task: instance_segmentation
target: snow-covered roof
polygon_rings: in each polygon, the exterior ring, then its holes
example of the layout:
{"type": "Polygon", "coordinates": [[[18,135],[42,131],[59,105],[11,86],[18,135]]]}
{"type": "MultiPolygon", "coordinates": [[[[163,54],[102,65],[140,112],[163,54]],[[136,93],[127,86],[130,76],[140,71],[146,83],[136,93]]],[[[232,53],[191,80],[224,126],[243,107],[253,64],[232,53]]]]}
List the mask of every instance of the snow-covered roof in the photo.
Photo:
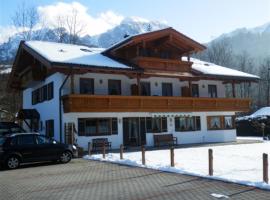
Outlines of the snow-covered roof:
{"type": "MultiPolygon", "coordinates": [[[[193,62],[192,67],[192,69],[203,74],[203,75],[218,76],[225,76],[231,78],[236,77],[248,79],[260,79],[260,77],[240,71],[233,69],[217,65],[212,63],[199,60],[200,59],[190,58],[191,62],[193,62]]],[[[183,56],[182,60],[187,61],[187,58],[183,56]]]]}
{"type": "Polygon", "coordinates": [[[126,69],[130,69],[131,67],[118,62],[100,53],[105,49],[101,48],[90,48],[86,46],[60,43],[51,42],[37,41],[26,41],[25,44],[26,45],[35,51],[50,62],[63,63],[82,65],[95,66],[106,67],[126,69]]]}
{"type": "Polygon", "coordinates": [[[239,117],[238,116],[237,121],[246,120],[255,119],[255,118],[259,119],[257,118],[263,119],[268,117],[266,116],[270,116],[270,107],[263,107],[252,114],[247,116],[239,117]]]}

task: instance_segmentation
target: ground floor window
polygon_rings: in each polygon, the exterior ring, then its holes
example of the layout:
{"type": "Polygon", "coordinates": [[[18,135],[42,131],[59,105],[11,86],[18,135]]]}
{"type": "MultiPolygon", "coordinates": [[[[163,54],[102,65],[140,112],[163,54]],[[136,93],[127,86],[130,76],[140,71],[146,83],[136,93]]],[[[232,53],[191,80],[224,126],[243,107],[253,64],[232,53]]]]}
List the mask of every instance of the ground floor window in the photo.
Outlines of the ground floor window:
{"type": "Polygon", "coordinates": [[[92,136],[107,135],[118,134],[118,129],[117,118],[79,118],[78,121],[78,135],[81,136],[92,136]]]}
{"type": "Polygon", "coordinates": [[[208,116],[207,118],[207,122],[208,130],[219,130],[234,129],[235,127],[234,116],[208,116]]]}
{"type": "Polygon", "coordinates": [[[186,131],[196,131],[201,130],[200,116],[193,116],[191,117],[175,117],[175,131],[179,132],[186,131]]]}
{"type": "Polygon", "coordinates": [[[54,136],[54,120],[47,120],[45,121],[46,131],[46,136],[51,137],[53,138],[54,136]]]}
{"type": "Polygon", "coordinates": [[[167,132],[167,118],[165,117],[158,117],[150,118],[152,117],[147,117],[146,120],[146,129],[148,133],[154,133],[167,132]]]}

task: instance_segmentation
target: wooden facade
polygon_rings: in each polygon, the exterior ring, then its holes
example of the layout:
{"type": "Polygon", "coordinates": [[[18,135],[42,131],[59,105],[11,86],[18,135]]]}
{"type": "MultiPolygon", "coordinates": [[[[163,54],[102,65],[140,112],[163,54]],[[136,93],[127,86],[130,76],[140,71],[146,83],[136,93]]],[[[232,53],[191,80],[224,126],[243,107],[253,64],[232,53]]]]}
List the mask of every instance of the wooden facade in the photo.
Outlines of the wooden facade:
{"type": "Polygon", "coordinates": [[[64,113],[75,112],[189,112],[212,111],[249,111],[251,101],[248,99],[226,98],[204,98],[182,97],[173,97],[139,96],[125,96],[103,95],[80,95],[75,94],[73,95],[67,95],[62,97],[64,108],[64,113]]]}

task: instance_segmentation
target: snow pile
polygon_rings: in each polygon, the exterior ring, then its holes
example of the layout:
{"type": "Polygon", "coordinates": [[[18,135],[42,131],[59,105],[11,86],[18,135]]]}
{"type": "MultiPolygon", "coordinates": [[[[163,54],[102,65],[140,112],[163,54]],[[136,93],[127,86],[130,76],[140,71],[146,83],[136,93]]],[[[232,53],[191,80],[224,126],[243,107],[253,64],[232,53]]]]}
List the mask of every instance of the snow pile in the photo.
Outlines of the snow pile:
{"type": "Polygon", "coordinates": [[[130,67],[126,65],[120,63],[114,60],[102,55],[101,52],[105,49],[101,48],[90,48],[86,46],[79,45],[75,45],[60,43],[51,42],[35,41],[28,41],[24,43],[37,52],[42,56],[51,62],[67,63],[72,64],[87,65],[104,67],[119,68],[126,69],[130,69],[130,67]]]}
{"type": "Polygon", "coordinates": [[[245,116],[236,118],[237,121],[247,120],[256,119],[254,118],[259,119],[267,119],[268,116],[270,116],[270,107],[263,107],[252,114],[248,116],[245,116]]]}
{"type": "Polygon", "coordinates": [[[270,185],[263,182],[262,179],[262,154],[266,153],[270,154],[270,142],[266,142],[260,143],[234,145],[216,146],[210,147],[213,149],[214,165],[214,177],[208,177],[208,151],[209,147],[197,147],[191,148],[175,149],[175,167],[170,167],[170,150],[164,150],[146,151],[146,166],[141,165],[141,152],[134,152],[124,153],[124,160],[120,160],[120,156],[119,153],[109,153],[104,160],[100,154],[99,155],[85,156],[85,159],[108,161],[111,162],[136,166],[144,167],[166,171],[199,176],[222,180],[268,189],[270,189],[270,185]]]}
{"type": "MultiPolygon", "coordinates": [[[[200,59],[191,58],[190,61],[193,62],[192,67],[192,69],[201,73],[205,75],[211,75],[235,77],[239,77],[255,79],[259,79],[259,77],[255,75],[250,74],[240,71],[225,67],[217,65],[212,63],[199,60],[200,59]]],[[[187,57],[183,57],[182,59],[183,61],[187,61],[187,57]]]]}

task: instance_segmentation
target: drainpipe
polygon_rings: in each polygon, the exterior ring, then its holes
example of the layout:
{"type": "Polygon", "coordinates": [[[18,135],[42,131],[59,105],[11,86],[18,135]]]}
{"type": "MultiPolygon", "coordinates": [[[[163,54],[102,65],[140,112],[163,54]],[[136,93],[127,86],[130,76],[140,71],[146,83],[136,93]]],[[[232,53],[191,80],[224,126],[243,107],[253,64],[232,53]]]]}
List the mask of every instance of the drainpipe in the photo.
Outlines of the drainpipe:
{"type": "Polygon", "coordinates": [[[63,87],[67,81],[71,74],[71,71],[66,77],[61,85],[59,89],[59,126],[60,140],[61,144],[62,142],[62,105],[61,101],[62,102],[61,98],[62,90],[63,87]]]}

